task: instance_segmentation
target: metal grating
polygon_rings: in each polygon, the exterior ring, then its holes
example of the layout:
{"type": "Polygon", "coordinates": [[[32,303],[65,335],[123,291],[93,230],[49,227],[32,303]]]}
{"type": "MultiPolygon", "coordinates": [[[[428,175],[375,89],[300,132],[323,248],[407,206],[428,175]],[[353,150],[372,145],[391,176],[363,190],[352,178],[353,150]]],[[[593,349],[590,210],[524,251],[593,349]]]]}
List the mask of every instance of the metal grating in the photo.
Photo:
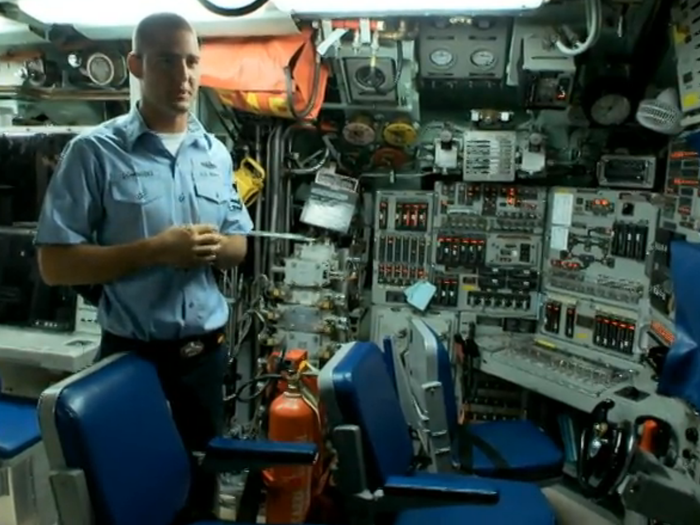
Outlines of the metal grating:
{"type": "Polygon", "coordinates": [[[473,182],[509,182],[515,180],[516,133],[508,131],[466,131],[464,138],[464,148],[463,159],[464,165],[463,180],[473,182]]]}
{"type": "Polygon", "coordinates": [[[682,0],[675,5],[673,12],[673,22],[672,34],[675,50],[680,102],[684,117],[682,122],[683,126],[687,126],[700,123],[700,0],[682,0]]]}

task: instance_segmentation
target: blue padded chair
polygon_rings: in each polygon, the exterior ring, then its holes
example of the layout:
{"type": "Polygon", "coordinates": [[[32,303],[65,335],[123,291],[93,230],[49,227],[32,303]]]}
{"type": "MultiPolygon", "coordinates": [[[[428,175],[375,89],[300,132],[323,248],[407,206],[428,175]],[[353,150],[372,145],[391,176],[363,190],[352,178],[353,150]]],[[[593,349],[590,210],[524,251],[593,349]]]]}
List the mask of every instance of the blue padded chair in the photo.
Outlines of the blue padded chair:
{"type": "Polygon", "coordinates": [[[426,523],[484,525],[552,525],[556,523],[555,516],[540,488],[535,485],[521,482],[482,478],[456,473],[435,474],[415,471],[413,445],[393,382],[387,370],[382,351],[373,343],[345,344],[324,367],[319,376],[319,385],[322,398],[332,430],[334,445],[339,454],[338,481],[342,491],[354,500],[349,508],[356,512],[383,513],[382,523],[397,525],[422,525],[426,523]],[[387,494],[391,495],[397,487],[413,490],[419,496],[424,491],[446,496],[459,491],[491,491],[498,495],[494,499],[478,501],[466,495],[462,505],[408,510],[401,512],[401,507],[383,501],[387,494]]]}
{"type": "MultiPolygon", "coordinates": [[[[39,404],[39,420],[52,472],[51,481],[61,522],[70,525],[171,525],[185,504],[190,484],[190,461],[174,423],[156,371],[152,364],[134,355],[115,355],[47,389],[41,396],[39,404]]],[[[202,454],[204,464],[223,472],[242,468],[261,469],[283,464],[313,464],[317,455],[315,445],[232,440],[217,437],[202,454]]],[[[191,525],[223,525],[221,521],[201,521],[191,525]]]]}
{"type": "MultiPolygon", "coordinates": [[[[523,481],[544,482],[553,480],[561,476],[564,462],[564,455],[561,449],[539,428],[529,420],[502,421],[460,424],[450,357],[447,349],[435,332],[421,320],[416,320],[426,327],[421,333],[430,335],[431,340],[425,343],[436,349],[436,358],[435,369],[438,375],[433,379],[442,385],[445,411],[452,448],[453,466],[463,472],[475,474],[480,476],[523,481]]],[[[396,373],[393,356],[393,340],[388,336],[384,341],[385,360],[393,379],[396,373]]]]}
{"type": "Polygon", "coordinates": [[[0,479],[5,481],[4,493],[0,487],[0,494],[9,496],[4,507],[4,512],[0,510],[2,524],[51,522],[55,516],[46,476],[47,468],[41,442],[41,436],[37,416],[37,400],[24,399],[0,393],[0,479]]]}
{"type": "Polygon", "coordinates": [[[554,441],[532,422],[528,420],[518,420],[460,424],[449,352],[433,331],[438,347],[437,359],[438,381],[442,384],[448,425],[453,447],[453,455],[462,471],[488,477],[526,481],[539,481],[550,480],[561,476],[564,463],[564,454],[554,441]]]}
{"type": "Polygon", "coordinates": [[[0,464],[15,458],[41,441],[41,436],[37,417],[37,407],[35,401],[13,398],[0,394],[0,464]]]}

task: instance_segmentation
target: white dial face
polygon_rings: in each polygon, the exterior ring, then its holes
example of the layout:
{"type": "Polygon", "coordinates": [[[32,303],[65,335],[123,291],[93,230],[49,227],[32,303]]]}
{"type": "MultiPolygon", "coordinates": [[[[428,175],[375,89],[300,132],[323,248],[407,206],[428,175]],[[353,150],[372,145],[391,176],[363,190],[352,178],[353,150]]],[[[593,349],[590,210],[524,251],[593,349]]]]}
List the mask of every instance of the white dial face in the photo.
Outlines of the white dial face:
{"type": "Polygon", "coordinates": [[[595,101],[591,108],[591,117],[598,125],[607,126],[618,125],[624,122],[629,118],[632,108],[629,100],[624,96],[617,94],[607,94],[595,101]]]}
{"type": "Polygon", "coordinates": [[[473,52],[470,58],[471,63],[475,66],[483,69],[487,69],[493,67],[496,62],[496,57],[493,52],[484,49],[473,52]]]}
{"type": "Polygon", "coordinates": [[[430,54],[430,60],[435,66],[442,67],[447,67],[453,63],[454,59],[453,54],[449,51],[445,49],[437,49],[430,54]]]}

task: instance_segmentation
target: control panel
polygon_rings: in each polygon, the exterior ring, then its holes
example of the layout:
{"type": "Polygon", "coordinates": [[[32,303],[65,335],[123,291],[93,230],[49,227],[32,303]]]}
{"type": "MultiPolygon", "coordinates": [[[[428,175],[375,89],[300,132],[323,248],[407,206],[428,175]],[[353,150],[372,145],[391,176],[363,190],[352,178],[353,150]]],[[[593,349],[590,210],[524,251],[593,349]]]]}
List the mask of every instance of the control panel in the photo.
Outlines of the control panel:
{"type": "Polygon", "coordinates": [[[586,300],[564,295],[547,294],[544,304],[540,326],[541,334],[594,350],[611,353],[619,357],[633,357],[638,346],[638,336],[640,328],[648,324],[648,316],[641,311],[639,317],[631,310],[619,308],[596,301],[586,300]]]}
{"type": "Polygon", "coordinates": [[[75,332],[86,333],[101,336],[102,331],[98,321],[98,317],[97,308],[87,304],[80,295],[77,300],[75,332]]]}
{"type": "Polygon", "coordinates": [[[662,209],[662,223],[668,223],[680,229],[685,229],[696,232],[700,230],[700,200],[697,195],[700,190],[700,156],[697,151],[697,147],[691,145],[692,140],[700,139],[698,132],[687,132],[672,140],[669,147],[669,154],[662,209]]]}
{"type": "Polygon", "coordinates": [[[455,309],[472,312],[476,316],[490,315],[500,319],[536,315],[538,304],[539,272],[542,253],[542,234],[546,216],[547,194],[544,188],[495,184],[461,182],[457,183],[437,183],[436,188],[437,207],[434,225],[432,282],[437,288],[433,304],[437,308],[455,309]]]}
{"type": "Polygon", "coordinates": [[[419,280],[429,279],[432,252],[430,232],[432,228],[435,202],[435,194],[431,192],[378,192],[376,199],[374,239],[374,256],[372,280],[372,304],[390,304],[405,303],[404,289],[419,280]]]}
{"type": "Polygon", "coordinates": [[[570,343],[576,349],[583,348],[620,358],[636,360],[641,351],[639,334],[649,321],[647,294],[649,290],[648,265],[656,234],[658,215],[653,193],[585,189],[555,188],[550,196],[547,236],[548,245],[543,289],[544,301],[539,323],[539,332],[548,340],[570,343]]]}
{"type": "Polygon", "coordinates": [[[485,371],[493,373],[498,376],[513,380],[520,376],[524,380],[515,379],[517,384],[526,383],[527,387],[548,396],[564,400],[565,395],[570,403],[578,408],[588,411],[590,404],[586,403],[585,398],[595,398],[612,389],[620,389],[631,384],[638,372],[621,363],[606,363],[581,353],[566,345],[556,345],[544,340],[524,341],[505,346],[500,349],[485,356],[485,371]],[[583,400],[575,395],[583,394],[583,400]]]}
{"type": "Polygon", "coordinates": [[[550,197],[549,227],[547,233],[548,244],[544,280],[544,291],[562,293],[583,299],[594,298],[600,302],[626,308],[636,312],[640,302],[646,298],[648,289],[647,260],[654,242],[659,211],[653,203],[654,197],[653,193],[563,188],[555,188],[550,197]]]}
{"type": "Polygon", "coordinates": [[[664,194],[659,204],[660,215],[658,228],[656,232],[651,264],[649,298],[652,316],[651,332],[659,342],[668,346],[672,340],[674,304],[671,276],[671,244],[676,241],[700,242],[700,157],[691,143],[697,132],[687,132],[673,139],[669,147],[668,166],[664,188],[664,194]]]}

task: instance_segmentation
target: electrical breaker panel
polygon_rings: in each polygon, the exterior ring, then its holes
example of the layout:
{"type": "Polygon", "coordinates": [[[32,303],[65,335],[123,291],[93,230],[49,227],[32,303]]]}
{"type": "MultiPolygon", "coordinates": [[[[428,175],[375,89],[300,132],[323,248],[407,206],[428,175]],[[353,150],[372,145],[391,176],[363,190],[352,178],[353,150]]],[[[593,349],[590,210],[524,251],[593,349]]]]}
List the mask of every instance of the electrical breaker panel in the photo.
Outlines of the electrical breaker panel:
{"type": "Polygon", "coordinates": [[[433,304],[437,309],[456,309],[482,318],[480,324],[510,326],[512,319],[535,317],[538,308],[539,270],[542,259],[542,237],[546,216],[547,193],[545,188],[493,184],[460,182],[452,184],[440,183],[436,184],[437,204],[432,243],[434,249],[432,280],[437,289],[433,304]]]}
{"type": "Polygon", "coordinates": [[[372,303],[377,304],[405,304],[404,290],[413,283],[430,277],[431,256],[432,252],[430,232],[433,226],[433,218],[435,203],[435,194],[431,192],[378,192],[376,198],[374,252],[372,283],[372,303]]]}
{"type": "Polygon", "coordinates": [[[555,188],[551,191],[547,235],[547,252],[543,291],[545,296],[539,332],[549,337],[620,357],[635,359],[641,352],[639,336],[648,319],[649,268],[659,215],[655,195],[647,192],[561,188],[555,188]]]}

